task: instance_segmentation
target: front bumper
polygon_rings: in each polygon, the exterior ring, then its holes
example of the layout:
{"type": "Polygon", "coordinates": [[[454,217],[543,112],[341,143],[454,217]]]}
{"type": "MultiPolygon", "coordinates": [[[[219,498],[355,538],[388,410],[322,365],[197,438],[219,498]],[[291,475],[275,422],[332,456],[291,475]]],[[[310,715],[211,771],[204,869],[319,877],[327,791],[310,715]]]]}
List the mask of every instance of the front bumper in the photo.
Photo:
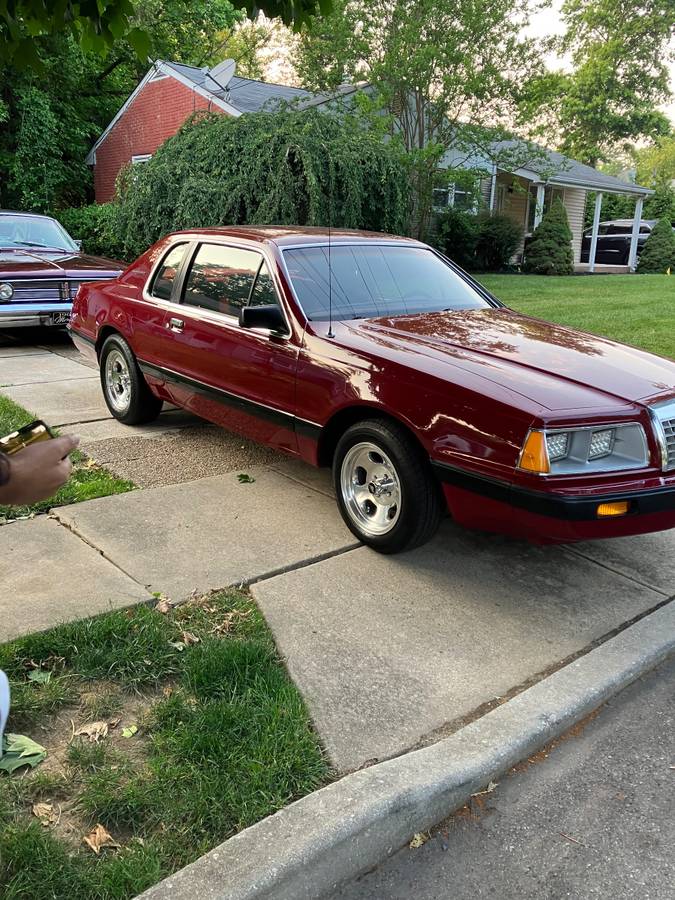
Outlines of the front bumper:
{"type": "Polygon", "coordinates": [[[73,303],[15,303],[0,304],[0,329],[6,328],[40,326],[66,326],[70,318],[73,303]]]}
{"type": "Polygon", "coordinates": [[[564,542],[647,533],[675,527],[675,478],[670,478],[660,485],[602,492],[596,491],[579,494],[538,491],[492,479],[439,463],[434,463],[434,469],[440,480],[453,518],[464,525],[526,538],[539,543],[564,542]],[[597,511],[599,503],[626,501],[630,507],[624,516],[598,518],[597,511]]]}

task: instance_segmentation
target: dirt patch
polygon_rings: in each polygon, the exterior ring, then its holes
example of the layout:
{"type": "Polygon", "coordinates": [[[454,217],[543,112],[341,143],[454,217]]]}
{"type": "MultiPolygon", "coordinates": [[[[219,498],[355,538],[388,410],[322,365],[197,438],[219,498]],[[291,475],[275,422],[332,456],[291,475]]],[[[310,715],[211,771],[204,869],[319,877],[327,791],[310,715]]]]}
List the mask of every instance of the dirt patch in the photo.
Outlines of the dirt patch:
{"type": "Polygon", "coordinates": [[[114,438],[85,443],[86,452],[99,463],[103,464],[119,477],[129,479],[142,488],[189,481],[234,471],[246,472],[249,468],[279,462],[283,457],[274,451],[218,427],[206,425],[183,428],[156,438],[140,437],[114,438]]]}
{"type": "MultiPolygon", "coordinates": [[[[162,690],[126,694],[110,682],[87,682],[83,687],[78,704],[65,707],[43,724],[25,731],[29,736],[44,746],[48,753],[43,763],[18,779],[25,816],[35,816],[34,808],[44,816],[44,826],[73,849],[81,847],[84,836],[89,833],[96,823],[79,804],[86,774],[91,774],[105,763],[113,769],[130,767],[137,772],[147,767],[148,739],[144,727],[152,707],[173,688],[164,686],[162,690]],[[96,722],[104,723],[106,733],[96,739],[88,737],[86,728],[96,722]],[[85,733],[77,734],[84,727],[85,733]]],[[[125,840],[127,836],[120,833],[119,840],[125,840]]]]}

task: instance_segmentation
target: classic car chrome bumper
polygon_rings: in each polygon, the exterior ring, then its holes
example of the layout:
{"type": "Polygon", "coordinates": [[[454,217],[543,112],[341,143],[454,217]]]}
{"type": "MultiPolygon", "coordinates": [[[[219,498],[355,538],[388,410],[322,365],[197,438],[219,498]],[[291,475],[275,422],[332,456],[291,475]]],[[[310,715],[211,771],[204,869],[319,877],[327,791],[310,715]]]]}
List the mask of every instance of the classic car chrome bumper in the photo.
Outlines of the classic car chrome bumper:
{"type": "Polygon", "coordinates": [[[5,328],[40,326],[64,326],[68,323],[73,303],[10,303],[0,304],[0,329],[5,328]]]}

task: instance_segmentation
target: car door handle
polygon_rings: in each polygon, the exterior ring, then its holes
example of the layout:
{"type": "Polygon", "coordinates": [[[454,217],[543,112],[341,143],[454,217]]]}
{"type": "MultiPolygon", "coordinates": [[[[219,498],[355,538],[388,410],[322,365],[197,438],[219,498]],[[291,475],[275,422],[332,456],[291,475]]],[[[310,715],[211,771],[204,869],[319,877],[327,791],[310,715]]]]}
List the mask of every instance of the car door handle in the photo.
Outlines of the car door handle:
{"type": "Polygon", "coordinates": [[[184,326],[184,321],[180,319],[176,318],[170,318],[166,324],[166,328],[178,333],[183,332],[184,326]]]}

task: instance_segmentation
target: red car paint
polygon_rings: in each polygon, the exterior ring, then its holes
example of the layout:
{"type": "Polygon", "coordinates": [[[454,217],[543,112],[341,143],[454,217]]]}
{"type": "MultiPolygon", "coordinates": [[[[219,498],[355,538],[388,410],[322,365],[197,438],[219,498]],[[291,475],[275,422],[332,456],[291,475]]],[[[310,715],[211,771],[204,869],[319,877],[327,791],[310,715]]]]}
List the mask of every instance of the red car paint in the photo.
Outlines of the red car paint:
{"type": "MultiPolygon", "coordinates": [[[[308,321],[292,290],[281,255],[284,247],[326,243],[329,234],[321,228],[207,228],[171,235],[150,248],[114,282],[81,286],[74,305],[70,332],[82,353],[95,354],[108,334],[117,331],[129,342],[154,393],[217,423],[319,466],[328,464],[335,438],[359,416],[387,415],[406,425],[424,448],[442,484],[450,513],[461,524],[546,542],[567,541],[641,533],[675,527],[675,471],[665,472],[649,408],[652,403],[675,397],[675,362],[617,343],[515,313],[504,307],[333,322],[331,338],[326,321],[308,321]],[[154,266],[175,240],[214,242],[257,250],[265,255],[286,315],[290,333],[283,337],[241,328],[235,320],[216,321],[198,308],[155,300],[143,291],[154,266]],[[644,469],[625,472],[542,476],[518,470],[517,463],[528,429],[608,424],[640,421],[648,439],[650,462],[644,469]],[[628,498],[631,512],[624,517],[599,519],[594,515],[598,501],[628,498]],[[168,319],[179,314],[186,326],[180,335],[170,331],[168,319]]],[[[344,231],[331,233],[333,245],[366,241],[410,241],[404,238],[344,231]]]]}

